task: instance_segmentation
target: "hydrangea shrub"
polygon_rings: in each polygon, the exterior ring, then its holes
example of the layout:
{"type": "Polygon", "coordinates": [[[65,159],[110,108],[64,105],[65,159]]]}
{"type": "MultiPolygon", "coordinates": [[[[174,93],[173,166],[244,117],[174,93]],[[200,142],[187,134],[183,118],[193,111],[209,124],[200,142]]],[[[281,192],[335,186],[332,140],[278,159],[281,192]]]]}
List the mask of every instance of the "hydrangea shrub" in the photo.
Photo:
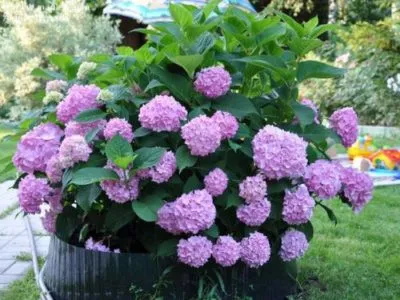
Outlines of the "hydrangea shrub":
{"type": "Polygon", "coordinates": [[[74,69],[61,82],[58,73],[47,85],[47,94],[58,92],[62,97],[47,97],[42,114],[29,123],[30,131],[22,136],[13,162],[22,175],[16,184],[22,210],[29,214],[42,213],[45,228],[67,242],[95,251],[118,252],[148,252],[158,256],[174,256],[178,262],[198,269],[212,262],[224,268],[243,263],[252,268],[262,267],[274,256],[279,256],[283,262],[292,261],[304,255],[312,237],[311,219],[314,209],[324,209],[331,220],[335,221],[335,215],[324,202],[338,197],[358,213],[372,197],[372,181],[367,175],[331,162],[325,152],[334,143],[352,144],[357,136],[357,116],[351,108],[340,109],[330,118],[331,128],[325,127],[320,121],[316,107],[310,100],[298,101],[297,84],[308,78],[340,77],[344,71],[319,62],[302,60],[306,53],[321,44],[318,36],[330,27],[318,26],[316,18],[302,25],[282,13],[265,17],[230,8],[223,14],[219,12],[216,1],[212,1],[201,10],[190,6],[171,5],[172,16],[179,15],[173,23],[154,24],[154,28],[145,31],[149,42],[135,52],[129,48],[119,48],[116,56],[97,55],[88,60],[97,65],[89,71],[74,69]]]}

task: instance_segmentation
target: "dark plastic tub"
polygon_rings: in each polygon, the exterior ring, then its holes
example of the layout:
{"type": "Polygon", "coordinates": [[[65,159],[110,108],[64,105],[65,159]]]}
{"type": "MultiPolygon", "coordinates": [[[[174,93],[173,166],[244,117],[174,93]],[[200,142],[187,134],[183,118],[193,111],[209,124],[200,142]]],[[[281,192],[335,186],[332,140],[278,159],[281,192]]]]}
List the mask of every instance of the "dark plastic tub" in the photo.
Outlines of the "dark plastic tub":
{"type": "MultiPolygon", "coordinates": [[[[44,274],[44,281],[54,300],[73,300],[134,299],[133,294],[129,291],[132,286],[149,291],[165,269],[170,266],[174,266],[166,279],[172,282],[163,293],[164,299],[197,299],[197,294],[200,274],[204,274],[204,270],[189,268],[178,263],[174,260],[154,260],[151,255],[142,253],[107,253],[90,251],[68,244],[53,236],[51,241],[44,274]]],[[[220,295],[221,299],[239,299],[244,296],[262,300],[275,299],[283,299],[288,295],[293,294],[296,289],[295,281],[288,275],[282,262],[277,257],[272,257],[268,264],[258,270],[250,269],[240,262],[231,268],[221,268],[208,264],[208,273],[212,276],[217,268],[224,285],[226,293],[220,295]]]]}

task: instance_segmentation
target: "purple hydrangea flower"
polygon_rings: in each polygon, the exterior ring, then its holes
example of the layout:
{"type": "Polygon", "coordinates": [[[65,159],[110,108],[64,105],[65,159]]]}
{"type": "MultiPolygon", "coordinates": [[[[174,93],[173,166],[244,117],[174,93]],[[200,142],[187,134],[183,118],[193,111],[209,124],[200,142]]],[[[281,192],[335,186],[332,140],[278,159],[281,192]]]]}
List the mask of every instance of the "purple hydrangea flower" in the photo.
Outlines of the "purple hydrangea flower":
{"type": "Polygon", "coordinates": [[[223,139],[229,139],[233,137],[234,137],[239,128],[239,124],[237,120],[234,116],[227,112],[219,111],[218,111],[214,113],[214,114],[211,118],[219,127],[222,138],[223,139]]]}
{"type": "Polygon", "coordinates": [[[48,81],[46,84],[46,93],[49,93],[53,91],[61,93],[62,92],[68,87],[68,83],[66,81],[62,80],[51,80],[53,81],[48,81]]]}
{"type": "Polygon", "coordinates": [[[196,79],[194,83],[195,90],[200,93],[209,98],[216,98],[225,95],[229,90],[232,80],[230,74],[221,66],[215,66],[211,67],[205,68],[196,74],[196,79]]]}
{"type": "Polygon", "coordinates": [[[77,115],[83,111],[90,109],[99,108],[101,105],[96,99],[100,91],[98,87],[94,85],[84,85],[84,86],[74,84],[68,91],[66,98],[58,104],[56,112],[57,114],[57,118],[60,122],[67,123],[73,120],[77,115]]]}
{"type": "Polygon", "coordinates": [[[341,139],[342,143],[345,147],[349,147],[355,143],[357,139],[358,135],[358,118],[356,113],[353,108],[348,107],[337,110],[333,113],[329,119],[329,122],[332,129],[338,134],[341,139]]]}
{"type": "Polygon", "coordinates": [[[196,234],[200,231],[210,228],[214,223],[216,216],[216,209],[213,203],[213,200],[210,194],[205,190],[196,190],[182,195],[173,202],[165,204],[158,212],[158,217],[157,224],[164,229],[172,234],[183,233],[189,233],[196,234]]]}
{"type": "Polygon", "coordinates": [[[352,168],[344,168],[341,177],[343,188],[344,195],[349,201],[352,206],[352,208],[355,213],[359,213],[364,207],[372,198],[373,185],[373,181],[369,175],[352,168]]]}
{"type": "Polygon", "coordinates": [[[104,128],[105,128],[107,122],[104,120],[99,120],[97,121],[84,123],[80,123],[75,121],[71,121],[66,124],[65,133],[66,137],[74,135],[80,135],[84,137],[92,130],[97,129],[99,129],[99,133],[98,131],[97,136],[98,137],[102,136],[104,128]]]}
{"type": "Polygon", "coordinates": [[[178,132],[181,126],[181,121],[186,120],[187,116],[187,109],[178,102],[171,96],[164,95],[160,95],[155,97],[150,101],[141,107],[139,113],[139,121],[142,127],[158,132],[165,131],[172,132],[178,132]]]}
{"type": "Polygon", "coordinates": [[[220,236],[215,244],[212,249],[212,255],[216,262],[223,267],[227,267],[232,266],[237,262],[240,257],[240,243],[236,242],[231,236],[220,236]]]}
{"type": "Polygon", "coordinates": [[[262,201],[266,195],[267,191],[267,185],[262,175],[258,174],[259,175],[245,177],[247,178],[241,182],[239,186],[239,196],[245,199],[246,202],[249,203],[262,201]]]}
{"type": "Polygon", "coordinates": [[[51,210],[47,210],[44,215],[41,219],[43,227],[47,232],[51,233],[55,233],[56,231],[56,223],[57,213],[51,210]]]}
{"type": "Polygon", "coordinates": [[[77,135],[73,135],[65,138],[61,144],[59,151],[59,157],[61,164],[63,168],[67,168],[71,167],[76,163],[82,161],[88,161],[89,157],[92,152],[92,150],[87,143],[84,137],[77,135]]]}
{"type": "Polygon", "coordinates": [[[341,188],[340,174],[336,166],[332,163],[328,161],[324,160],[317,160],[317,161],[308,166],[305,173],[304,177],[305,183],[309,190],[313,192],[321,199],[326,200],[331,198],[337,195],[341,188]]]}
{"type": "Polygon", "coordinates": [[[47,163],[46,169],[45,171],[48,178],[51,183],[57,183],[61,182],[63,173],[63,168],[58,154],[56,154],[51,157],[47,163]]]}
{"type": "Polygon", "coordinates": [[[218,196],[222,195],[228,186],[228,178],[224,171],[223,171],[219,168],[215,168],[215,169],[210,172],[209,172],[207,176],[205,176],[204,181],[205,188],[209,194],[210,194],[215,197],[218,196]]]}
{"type": "Polygon", "coordinates": [[[269,179],[280,179],[285,177],[294,178],[301,177],[305,171],[307,163],[306,153],[307,143],[301,138],[295,134],[287,132],[271,125],[267,125],[256,134],[252,142],[254,156],[253,157],[255,163],[269,179]]]}
{"type": "Polygon", "coordinates": [[[65,133],[56,125],[52,123],[45,123],[34,128],[23,136],[17,146],[16,152],[13,158],[13,163],[20,172],[32,173],[36,171],[45,172],[49,158],[56,154],[57,154],[60,144],[61,139],[65,133]]]}
{"type": "Polygon", "coordinates": [[[308,222],[311,218],[313,214],[313,209],[315,205],[315,202],[312,197],[311,197],[307,188],[304,184],[299,185],[295,191],[286,190],[285,193],[283,205],[283,211],[282,213],[284,221],[289,224],[294,225],[302,224],[308,222]]]}
{"type": "Polygon", "coordinates": [[[48,196],[45,199],[48,203],[50,207],[51,211],[55,212],[56,213],[61,213],[63,209],[62,198],[62,193],[61,188],[54,188],[56,189],[52,189],[52,190],[48,196]]]}
{"type": "Polygon", "coordinates": [[[222,136],[221,135],[219,128],[212,119],[206,116],[202,115],[193,119],[182,127],[182,136],[192,155],[201,156],[206,156],[216,151],[216,150],[220,145],[222,136]]]}
{"type": "Polygon", "coordinates": [[[283,261],[290,261],[302,257],[308,249],[309,244],[304,233],[296,230],[287,230],[284,234],[281,240],[281,246],[279,254],[283,261]]]}
{"type": "Polygon", "coordinates": [[[90,237],[85,243],[85,249],[93,251],[106,252],[111,252],[110,248],[106,246],[100,241],[97,242],[93,240],[94,239],[90,237]]]}
{"type": "Polygon", "coordinates": [[[198,268],[206,264],[211,256],[212,252],[212,243],[206,237],[198,236],[193,236],[185,240],[186,239],[181,239],[178,244],[177,249],[178,257],[179,261],[183,263],[193,267],[198,268]]]}
{"type": "Polygon", "coordinates": [[[29,174],[21,180],[19,184],[18,193],[18,197],[20,205],[23,211],[31,214],[40,213],[40,205],[44,202],[45,198],[49,196],[52,191],[52,189],[48,184],[46,179],[40,179],[31,174],[29,174]]]}
{"type": "Polygon", "coordinates": [[[241,248],[241,259],[245,264],[251,268],[257,268],[267,263],[270,258],[271,250],[269,242],[267,237],[263,234],[259,232],[251,233],[249,237],[242,239],[240,244],[241,248]]]}
{"type": "Polygon", "coordinates": [[[128,141],[129,143],[133,141],[134,135],[132,131],[132,127],[130,123],[123,119],[118,118],[114,118],[109,120],[105,128],[103,133],[106,140],[111,140],[114,136],[119,134],[122,137],[128,141]]]}
{"type": "Polygon", "coordinates": [[[176,162],[176,158],[173,152],[172,151],[168,151],[164,153],[157,165],[149,169],[149,177],[151,177],[152,181],[157,183],[161,183],[166,182],[172,177],[176,170],[177,166],[176,162]]]}
{"type": "Polygon", "coordinates": [[[239,220],[245,224],[249,226],[259,226],[263,224],[266,220],[270,214],[271,210],[271,203],[266,199],[259,201],[255,202],[251,202],[251,203],[246,205],[242,205],[238,208],[236,213],[239,220]]]}

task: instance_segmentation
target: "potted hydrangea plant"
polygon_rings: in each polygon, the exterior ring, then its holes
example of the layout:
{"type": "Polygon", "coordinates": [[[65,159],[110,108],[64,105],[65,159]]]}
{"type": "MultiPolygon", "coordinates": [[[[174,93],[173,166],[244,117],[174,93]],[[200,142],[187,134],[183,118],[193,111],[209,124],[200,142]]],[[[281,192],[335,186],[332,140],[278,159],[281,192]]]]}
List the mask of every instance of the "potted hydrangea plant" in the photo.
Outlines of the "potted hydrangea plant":
{"type": "Polygon", "coordinates": [[[58,70],[36,69],[35,74],[47,79],[43,109],[37,116],[25,121],[21,130],[30,130],[22,136],[13,160],[21,174],[16,183],[21,209],[28,214],[43,213],[43,226],[53,234],[45,272],[45,281],[55,299],[126,299],[160,293],[167,298],[187,299],[191,297],[277,299],[294,292],[295,261],[305,254],[312,236],[311,218],[316,205],[325,210],[332,221],[336,220],[333,212],[323,203],[337,196],[358,213],[371,198],[373,183],[367,175],[331,161],[325,152],[331,144],[339,142],[348,147],[357,139],[357,116],[352,108],[339,109],[329,119],[329,128],[321,124],[317,108],[310,100],[298,101],[298,84],[310,78],[340,77],[345,71],[319,62],[303,60],[305,54],[321,45],[318,36],[330,29],[330,25],[319,25],[316,18],[302,25],[280,12],[266,17],[230,8],[223,13],[218,10],[218,1],[211,1],[203,9],[171,4],[170,9],[175,22],[155,24],[151,29],[141,29],[149,41],[137,51],[122,46],[116,56],[94,55],[86,62],[61,54],[49,58],[58,70]]]}

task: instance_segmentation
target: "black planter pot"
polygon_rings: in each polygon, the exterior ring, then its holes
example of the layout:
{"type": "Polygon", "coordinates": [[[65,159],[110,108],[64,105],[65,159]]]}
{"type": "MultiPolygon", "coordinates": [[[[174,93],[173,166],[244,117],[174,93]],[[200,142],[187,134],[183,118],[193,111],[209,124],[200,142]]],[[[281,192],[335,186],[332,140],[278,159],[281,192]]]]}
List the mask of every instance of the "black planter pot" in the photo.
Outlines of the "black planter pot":
{"type": "MultiPolygon", "coordinates": [[[[174,260],[155,260],[151,255],[142,253],[109,253],[89,251],[66,243],[54,236],[51,240],[46,266],[44,272],[44,281],[54,300],[73,300],[134,299],[134,295],[129,291],[132,286],[148,291],[152,289],[153,284],[157,282],[164,270],[168,267],[173,267],[167,278],[171,283],[162,294],[165,299],[177,299],[181,300],[196,299],[200,276],[205,270],[190,268],[178,263],[174,260]]],[[[239,299],[244,296],[262,300],[282,299],[295,292],[296,284],[287,273],[283,264],[277,257],[273,257],[264,267],[257,269],[249,269],[240,262],[231,268],[217,268],[224,283],[226,293],[220,295],[221,299],[239,299]]],[[[216,266],[208,263],[209,274],[215,274],[216,266]]]]}

